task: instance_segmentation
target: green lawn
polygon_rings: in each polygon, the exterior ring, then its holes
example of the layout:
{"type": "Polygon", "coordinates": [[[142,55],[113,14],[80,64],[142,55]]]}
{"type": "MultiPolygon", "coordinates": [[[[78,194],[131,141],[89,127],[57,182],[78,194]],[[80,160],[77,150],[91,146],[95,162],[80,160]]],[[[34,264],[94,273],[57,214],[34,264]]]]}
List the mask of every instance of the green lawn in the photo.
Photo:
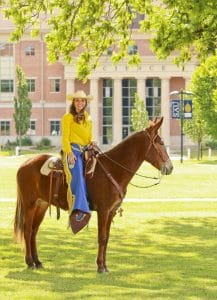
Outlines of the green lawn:
{"type": "Polygon", "coordinates": [[[54,208],[51,219],[47,214],[41,228],[38,239],[40,257],[44,264],[44,269],[31,271],[26,269],[23,259],[23,252],[18,245],[12,241],[12,225],[15,203],[11,202],[0,203],[0,233],[1,237],[0,252],[0,299],[5,300],[66,299],[176,299],[216,299],[217,291],[217,260],[216,243],[217,229],[216,224],[217,216],[212,216],[213,212],[217,212],[217,202],[200,202],[184,203],[174,202],[171,206],[168,202],[144,203],[123,203],[124,212],[122,217],[116,216],[112,226],[107,258],[110,274],[97,274],[95,261],[97,252],[97,242],[96,213],[92,215],[89,228],[74,236],[67,227],[67,213],[63,211],[60,220],[56,221],[54,208]],[[211,217],[203,217],[203,213],[210,213],[211,217]],[[191,211],[191,218],[183,213],[191,211]],[[159,215],[166,211],[167,217],[159,215]]]}
{"type": "MultiPolygon", "coordinates": [[[[172,174],[168,176],[163,176],[160,185],[150,188],[145,189],[141,188],[136,188],[131,185],[128,186],[127,198],[182,198],[217,198],[217,159],[216,159],[199,162],[195,161],[186,161],[182,164],[178,161],[173,161],[174,166],[174,170],[172,174]]],[[[18,166],[25,160],[30,156],[21,156],[17,157],[13,156],[9,157],[0,157],[0,198],[16,198],[16,173],[18,166]]],[[[144,163],[138,172],[145,175],[158,176],[158,171],[148,164],[144,163]]],[[[154,183],[156,181],[135,176],[131,182],[141,186],[146,186],[154,183]]]]}
{"type": "MultiPolygon", "coordinates": [[[[160,185],[146,189],[132,187],[129,185],[127,197],[134,198],[175,198],[205,198],[209,197],[213,198],[217,198],[217,160],[208,161],[208,160],[200,162],[194,161],[186,161],[182,164],[178,161],[173,161],[174,169],[172,174],[168,176],[163,176],[160,185]]],[[[157,171],[146,163],[140,168],[140,173],[151,175],[157,175],[157,171]]],[[[134,182],[138,185],[143,186],[153,183],[153,180],[144,179],[134,175],[133,184],[134,182]]]]}
{"type": "MultiPolygon", "coordinates": [[[[96,274],[97,236],[97,224],[96,215],[93,211],[89,228],[73,236],[67,227],[68,213],[62,212],[60,221],[55,220],[56,211],[52,208],[52,218],[47,214],[38,234],[39,255],[44,265],[44,269],[31,271],[26,269],[23,257],[23,252],[19,245],[14,243],[12,236],[15,201],[0,202],[0,300],[33,300],[102,299],[139,299],[171,299],[208,300],[217,298],[217,229],[216,225],[217,217],[217,160],[199,162],[193,161],[184,161],[184,165],[174,160],[174,171],[172,175],[163,177],[160,185],[147,189],[139,189],[129,186],[126,198],[147,198],[147,202],[132,202],[124,201],[123,206],[124,211],[122,217],[116,216],[112,225],[107,258],[110,274],[96,274]]],[[[0,157],[0,198],[16,198],[16,171],[20,164],[27,156],[18,157],[0,157]]],[[[157,175],[157,170],[145,163],[138,172],[148,175],[157,175]]],[[[134,177],[133,182],[140,185],[146,185],[154,181],[134,177]]]]}

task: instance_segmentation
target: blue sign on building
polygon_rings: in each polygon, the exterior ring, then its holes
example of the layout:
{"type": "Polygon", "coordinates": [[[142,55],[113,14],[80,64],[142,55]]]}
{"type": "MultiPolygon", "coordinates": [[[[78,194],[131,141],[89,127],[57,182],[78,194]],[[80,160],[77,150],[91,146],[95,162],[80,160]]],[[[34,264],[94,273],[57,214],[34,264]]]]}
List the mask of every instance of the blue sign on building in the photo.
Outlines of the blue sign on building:
{"type": "Polygon", "coordinates": [[[171,103],[171,108],[172,118],[177,119],[181,118],[180,117],[180,100],[172,100],[171,103]]]}
{"type": "MultiPolygon", "coordinates": [[[[177,119],[181,118],[180,117],[181,108],[180,105],[180,100],[172,100],[171,103],[171,114],[172,118],[177,119]]],[[[192,117],[192,100],[184,100],[183,103],[183,108],[184,116],[183,114],[184,119],[191,119],[192,117]]]]}

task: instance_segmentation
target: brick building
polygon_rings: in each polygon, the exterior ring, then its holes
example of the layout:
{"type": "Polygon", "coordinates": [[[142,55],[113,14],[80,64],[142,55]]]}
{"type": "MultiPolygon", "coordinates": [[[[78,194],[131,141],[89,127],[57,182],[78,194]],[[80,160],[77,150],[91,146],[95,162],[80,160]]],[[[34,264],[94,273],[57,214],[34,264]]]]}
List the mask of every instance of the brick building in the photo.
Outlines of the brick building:
{"type": "Polygon", "coordinates": [[[136,27],[133,31],[133,37],[137,45],[129,49],[129,53],[139,52],[143,63],[138,67],[128,67],[124,61],[115,66],[111,65],[109,52],[101,57],[101,66],[93,72],[85,85],[76,78],[75,65],[67,65],[63,62],[58,62],[52,65],[47,62],[46,46],[42,39],[46,32],[46,28],[42,29],[40,38],[32,39],[27,33],[19,43],[9,43],[9,35],[13,28],[12,24],[0,17],[0,144],[4,145],[9,140],[14,140],[16,135],[13,117],[14,106],[13,98],[16,93],[16,85],[15,70],[17,64],[21,66],[25,73],[28,82],[29,96],[32,101],[32,110],[31,123],[28,132],[34,142],[39,141],[43,137],[48,137],[54,145],[59,146],[61,141],[61,130],[60,121],[62,116],[68,109],[66,99],[66,95],[78,89],[83,89],[87,94],[91,94],[94,99],[90,104],[89,108],[94,124],[94,135],[100,146],[109,146],[118,143],[131,132],[130,119],[130,111],[133,104],[135,91],[144,99],[150,119],[160,115],[164,116],[164,122],[161,130],[161,134],[167,146],[177,146],[180,142],[180,130],[178,121],[171,118],[170,107],[171,100],[170,91],[187,88],[196,64],[195,62],[188,63],[183,71],[173,64],[173,57],[169,57],[167,60],[159,61],[149,48],[149,36],[138,32],[136,27]]]}

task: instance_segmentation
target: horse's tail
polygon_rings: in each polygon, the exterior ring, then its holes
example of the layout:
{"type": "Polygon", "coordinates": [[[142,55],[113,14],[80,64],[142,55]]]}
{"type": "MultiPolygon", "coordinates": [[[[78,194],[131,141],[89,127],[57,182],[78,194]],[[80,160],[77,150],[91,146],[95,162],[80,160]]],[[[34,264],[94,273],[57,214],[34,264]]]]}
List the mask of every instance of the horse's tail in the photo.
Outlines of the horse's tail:
{"type": "Polygon", "coordinates": [[[17,183],[17,197],[16,208],[14,222],[14,235],[15,239],[17,242],[21,242],[23,240],[24,228],[24,214],[22,202],[22,198],[18,182],[17,183]]]}

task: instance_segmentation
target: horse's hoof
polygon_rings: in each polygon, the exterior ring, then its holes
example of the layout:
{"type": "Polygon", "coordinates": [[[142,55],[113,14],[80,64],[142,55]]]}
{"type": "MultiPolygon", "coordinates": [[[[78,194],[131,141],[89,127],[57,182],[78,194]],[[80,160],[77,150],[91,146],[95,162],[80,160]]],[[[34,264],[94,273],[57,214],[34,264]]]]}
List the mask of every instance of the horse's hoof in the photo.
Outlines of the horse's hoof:
{"type": "Polygon", "coordinates": [[[30,270],[36,269],[35,268],[34,264],[30,264],[32,265],[27,265],[27,269],[30,270]]]}
{"type": "Polygon", "coordinates": [[[40,269],[44,268],[43,267],[42,263],[40,262],[41,263],[36,263],[35,266],[35,268],[40,269]]]}
{"type": "Polygon", "coordinates": [[[103,268],[98,268],[97,272],[100,274],[104,273],[108,273],[109,271],[107,267],[103,268]]]}
{"type": "Polygon", "coordinates": [[[104,268],[98,268],[97,272],[100,274],[104,273],[105,272],[104,268]]]}

